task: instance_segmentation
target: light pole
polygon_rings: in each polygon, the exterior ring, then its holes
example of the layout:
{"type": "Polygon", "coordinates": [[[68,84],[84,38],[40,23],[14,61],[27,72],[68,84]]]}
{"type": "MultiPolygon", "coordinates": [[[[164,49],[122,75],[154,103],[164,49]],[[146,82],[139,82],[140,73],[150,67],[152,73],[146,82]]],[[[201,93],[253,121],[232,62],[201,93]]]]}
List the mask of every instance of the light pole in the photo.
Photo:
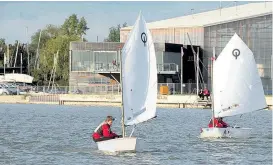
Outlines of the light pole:
{"type": "Polygon", "coordinates": [[[181,69],[180,74],[181,88],[181,94],[183,94],[183,54],[184,56],[183,45],[181,48],[181,69]]]}

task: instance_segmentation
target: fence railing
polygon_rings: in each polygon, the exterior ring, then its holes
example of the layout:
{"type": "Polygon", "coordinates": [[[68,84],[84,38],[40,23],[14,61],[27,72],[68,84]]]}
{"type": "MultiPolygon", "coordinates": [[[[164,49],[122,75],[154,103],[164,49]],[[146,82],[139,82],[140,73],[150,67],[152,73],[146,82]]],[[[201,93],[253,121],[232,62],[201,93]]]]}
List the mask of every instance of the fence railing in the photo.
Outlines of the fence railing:
{"type": "Polygon", "coordinates": [[[114,71],[119,72],[120,70],[120,63],[96,63],[95,66],[95,71],[98,71],[111,72],[109,71],[114,72],[114,71]]]}
{"type": "Polygon", "coordinates": [[[171,71],[178,72],[179,71],[178,66],[177,64],[173,63],[165,63],[163,64],[157,64],[157,70],[158,72],[167,71],[171,71]]]}
{"type": "MultiPolygon", "coordinates": [[[[91,86],[66,86],[52,87],[48,88],[47,86],[38,86],[34,87],[29,91],[37,93],[60,94],[121,94],[121,88],[119,84],[110,85],[104,84],[94,84],[91,86]]],[[[179,83],[159,83],[158,86],[158,94],[160,91],[160,86],[168,86],[169,92],[169,94],[193,94],[193,90],[197,94],[196,92],[197,86],[195,83],[184,83],[182,86],[182,93],[181,90],[181,84],[179,83]]],[[[265,96],[266,95],[271,95],[272,93],[272,87],[266,86],[268,87],[264,87],[265,96]]],[[[211,89],[210,85],[204,84],[199,84],[199,89],[204,88],[202,89],[207,88],[211,91],[211,89]]]]}
{"type": "MultiPolygon", "coordinates": [[[[95,71],[100,72],[119,72],[120,70],[120,63],[96,63],[95,66],[95,71]]],[[[178,65],[174,63],[166,63],[162,64],[157,64],[157,68],[158,72],[167,71],[171,71],[178,72],[179,70],[178,65]]]]}

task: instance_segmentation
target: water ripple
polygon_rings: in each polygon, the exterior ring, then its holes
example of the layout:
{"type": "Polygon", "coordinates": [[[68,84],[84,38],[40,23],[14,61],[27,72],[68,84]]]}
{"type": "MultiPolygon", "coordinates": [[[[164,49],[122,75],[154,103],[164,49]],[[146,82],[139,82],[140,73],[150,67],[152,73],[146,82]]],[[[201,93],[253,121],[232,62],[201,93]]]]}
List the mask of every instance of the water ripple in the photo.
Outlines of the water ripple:
{"type": "MultiPolygon", "coordinates": [[[[166,109],[158,109],[158,116],[155,120],[137,125],[134,135],[138,138],[137,145],[137,149],[135,153],[123,153],[113,154],[100,152],[90,136],[92,132],[100,122],[104,119],[106,115],[113,115],[120,121],[120,109],[113,107],[78,107],[47,105],[23,105],[15,104],[9,105],[1,104],[0,107],[0,164],[49,164],[54,165],[79,164],[83,165],[98,164],[102,165],[116,164],[127,164],[160,165],[187,164],[191,165],[200,164],[238,164],[242,165],[261,164],[266,165],[272,164],[272,111],[261,111],[245,115],[241,118],[237,117],[226,119],[228,123],[234,123],[241,126],[247,125],[255,130],[253,136],[247,139],[236,139],[232,138],[222,139],[199,139],[200,128],[206,126],[211,115],[210,111],[203,110],[175,109],[170,110],[166,109]]],[[[120,134],[120,122],[115,122],[114,121],[113,130],[120,134]]],[[[130,134],[131,128],[127,128],[127,134],[130,134]]]]}

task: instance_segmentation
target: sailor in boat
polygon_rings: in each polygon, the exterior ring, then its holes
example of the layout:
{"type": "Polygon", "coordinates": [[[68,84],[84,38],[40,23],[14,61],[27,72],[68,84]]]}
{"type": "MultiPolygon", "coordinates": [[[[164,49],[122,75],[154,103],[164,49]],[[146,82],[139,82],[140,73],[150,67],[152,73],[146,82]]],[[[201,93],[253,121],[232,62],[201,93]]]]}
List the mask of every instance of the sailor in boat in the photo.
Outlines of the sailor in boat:
{"type": "Polygon", "coordinates": [[[210,92],[206,87],[203,91],[203,98],[204,100],[204,95],[207,99],[208,100],[209,95],[210,97],[210,92]]]}
{"type": "Polygon", "coordinates": [[[95,130],[92,136],[94,141],[97,142],[101,141],[108,140],[121,137],[123,136],[119,135],[118,135],[113,132],[112,133],[110,126],[111,128],[112,123],[115,119],[111,116],[107,116],[105,121],[100,124],[95,130]]]}
{"type": "MultiPolygon", "coordinates": [[[[224,122],[222,117],[218,118],[214,118],[214,126],[220,128],[226,128],[230,126],[228,124],[224,122]]],[[[208,127],[211,128],[213,127],[212,118],[209,123],[208,127]]]]}

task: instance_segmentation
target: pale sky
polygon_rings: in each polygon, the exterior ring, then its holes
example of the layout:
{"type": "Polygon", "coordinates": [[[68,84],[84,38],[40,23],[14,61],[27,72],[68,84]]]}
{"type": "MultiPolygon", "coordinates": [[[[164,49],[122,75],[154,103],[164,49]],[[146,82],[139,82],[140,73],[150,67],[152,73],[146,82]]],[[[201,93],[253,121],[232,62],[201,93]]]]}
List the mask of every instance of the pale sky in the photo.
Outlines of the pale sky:
{"type": "MultiPolygon", "coordinates": [[[[43,28],[48,24],[61,25],[67,17],[74,13],[80,17],[84,16],[87,21],[89,29],[85,37],[89,42],[95,42],[98,36],[100,42],[107,37],[110,27],[127,22],[128,25],[133,25],[140,11],[141,10],[146,22],[156,21],[190,14],[191,12],[196,13],[216,9],[220,7],[220,1],[200,2],[196,1],[190,2],[191,1],[171,2],[154,2],[156,1],[146,2],[141,1],[137,2],[130,1],[110,2],[66,2],[8,2],[0,1],[0,38],[5,38],[7,43],[14,43],[16,39],[22,42],[30,41],[30,36],[39,29],[43,28]],[[28,36],[26,32],[26,27],[28,27],[28,36]]],[[[235,1],[229,1],[225,2],[222,2],[222,7],[230,7],[235,5],[235,1]]],[[[251,2],[245,1],[243,2],[237,2],[237,5],[245,4],[251,2]]]]}

